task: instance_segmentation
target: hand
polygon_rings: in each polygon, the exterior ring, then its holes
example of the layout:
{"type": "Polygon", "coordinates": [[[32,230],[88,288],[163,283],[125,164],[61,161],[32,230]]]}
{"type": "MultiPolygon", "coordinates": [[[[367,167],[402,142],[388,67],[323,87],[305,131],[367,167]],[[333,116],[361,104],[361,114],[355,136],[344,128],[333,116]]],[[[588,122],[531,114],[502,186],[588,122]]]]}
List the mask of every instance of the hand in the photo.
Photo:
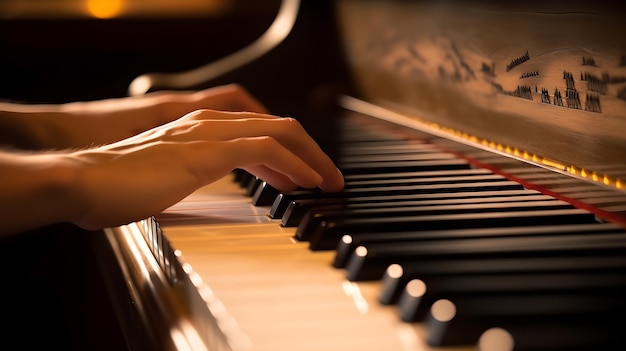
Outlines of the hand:
{"type": "Polygon", "coordinates": [[[56,105],[28,105],[5,103],[0,103],[0,144],[32,150],[79,148],[101,145],[121,140],[155,127],[172,121],[194,110],[207,109],[267,113],[266,108],[243,88],[234,84],[211,88],[196,92],[156,92],[142,96],[83,102],[78,102],[56,105]]]}
{"type": "Polygon", "coordinates": [[[179,201],[200,187],[222,178],[235,168],[242,168],[266,181],[279,190],[288,191],[298,187],[313,188],[318,187],[326,191],[340,191],[343,186],[343,177],[329,158],[310,137],[296,120],[248,112],[227,112],[212,110],[200,110],[188,114],[179,119],[115,143],[92,149],[77,151],[68,155],[79,175],[73,186],[74,198],[78,205],[71,221],[80,226],[91,229],[122,224],[144,218],[157,213],[179,201]]]}
{"type": "Polygon", "coordinates": [[[76,147],[106,144],[120,140],[179,118],[187,113],[200,109],[206,109],[262,113],[267,113],[267,109],[241,86],[234,84],[230,84],[211,88],[196,92],[167,91],[150,93],[144,96],[74,103],[62,105],[62,112],[77,116],[72,121],[71,130],[64,140],[71,141],[71,145],[66,145],[62,147],[76,147]]]}

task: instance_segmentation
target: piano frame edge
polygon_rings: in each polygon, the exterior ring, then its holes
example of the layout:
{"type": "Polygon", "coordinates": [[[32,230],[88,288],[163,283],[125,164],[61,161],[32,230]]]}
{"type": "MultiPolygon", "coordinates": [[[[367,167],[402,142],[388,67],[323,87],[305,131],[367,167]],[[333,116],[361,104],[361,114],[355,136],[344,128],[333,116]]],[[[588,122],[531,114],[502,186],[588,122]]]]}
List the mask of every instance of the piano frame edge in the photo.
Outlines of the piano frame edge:
{"type": "Polygon", "coordinates": [[[117,227],[104,229],[104,234],[99,241],[95,241],[99,267],[102,271],[108,292],[112,297],[114,310],[124,334],[129,350],[146,350],[243,351],[252,349],[247,340],[219,302],[190,266],[184,266],[169,245],[161,245],[160,250],[172,258],[170,274],[165,271],[146,240],[142,228],[149,219],[117,227]]]}
{"type": "Polygon", "coordinates": [[[540,155],[536,155],[524,157],[517,154],[524,154],[524,150],[519,150],[513,147],[511,151],[506,151],[506,145],[502,149],[488,145],[483,142],[476,141],[467,136],[444,127],[416,116],[398,112],[392,110],[349,95],[341,95],[338,99],[339,105],[345,109],[359,113],[400,126],[415,130],[480,149],[530,165],[560,174],[619,193],[626,194],[626,187],[624,187],[624,179],[615,178],[610,185],[603,180],[614,177],[593,170],[574,165],[569,165],[557,160],[552,160],[540,155]],[[582,175],[581,170],[587,171],[589,175],[582,175]],[[535,161],[535,157],[540,158],[535,161]]]}

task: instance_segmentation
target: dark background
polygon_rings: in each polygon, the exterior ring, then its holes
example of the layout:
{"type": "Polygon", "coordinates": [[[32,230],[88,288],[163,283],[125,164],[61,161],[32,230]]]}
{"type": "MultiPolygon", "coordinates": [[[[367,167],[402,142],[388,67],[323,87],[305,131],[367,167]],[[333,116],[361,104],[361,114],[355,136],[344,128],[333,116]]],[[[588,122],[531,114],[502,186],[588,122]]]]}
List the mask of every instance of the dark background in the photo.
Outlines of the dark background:
{"type": "MultiPolygon", "coordinates": [[[[269,27],[280,5],[279,1],[235,0],[231,10],[219,16],[195,17],[163,17],[145,16],[102,20],[91,18],[21,18],[0,20],[0,100],[29,103],[58,103],[127,96],[128,85],[136,77],[147,72],[179,72],[203,65],[235,51],[252,42],[269,27]]],[[[102,232],[86,233],[70,225],[60,224],[0,241],[0,263],[6,272],[0,299],[4,329],[0,329],[3,343],[21,345],[20,349],[51,348],[55,346],[65,350],[125,350],[126,346],[122,332],[117,324],[94,254],[102,240],[102,232]]],[[[349,91],[349,79],[341,55],[330,1],[304,1],[295,29],[284,43],[256,61],[194,89],[235,82],[241,84],[270,108],[273,114],[296,117],[332,157],[335,138],[333,125],[337,120],[334,99],[337,93],[349,91]]]]}
{"type": "MultiPolygon", "coordinates": [[[[178,72],[204,65],[246,46],[260,36],[270,25],[280,6],[279,0],[234,0],[231,9],[223,14],[203,17],[124,17],[104,20],[91,18],[30,18],[0,21],[0,99],[38,103],[52,103],[126,96],[129,83],[136,77],[147,72],[178,72]]],[[[341,65],[331,1],[304,1],[294,30],[280,46],[251,64],[196,88],[201,88],[231,82],[241,83],[277,113],[296,114],[314,107],[313,103],[322,92],[346,89],[346,72],[341,65]]]]}

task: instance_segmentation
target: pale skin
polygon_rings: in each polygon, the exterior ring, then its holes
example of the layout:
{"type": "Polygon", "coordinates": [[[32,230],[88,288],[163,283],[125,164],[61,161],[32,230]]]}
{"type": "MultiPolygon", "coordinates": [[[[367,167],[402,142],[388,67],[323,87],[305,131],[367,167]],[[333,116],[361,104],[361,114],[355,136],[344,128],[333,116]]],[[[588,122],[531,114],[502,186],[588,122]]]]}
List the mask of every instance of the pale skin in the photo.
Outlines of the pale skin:
{"type": "Polygon", "coordinates": [[[181,200],[199,188],[222,178],[236,168],[244,169],[284,192],[300,187],[319,188],[325,191],[340,191],[344,184],[342,175],[330,159],[295,119],[278,117],[268,114],[264,106],[238,85],[227,85],[196,92],[160,93],[137,97],[56,105],[25,105],[0,103],[0,141],[19,134],[17,141],[38,151],[0,149],[0,236],[7,236],[59,222],[69,222],[86,229],[96,229],[124,224],[154,215],[181,200]]]}

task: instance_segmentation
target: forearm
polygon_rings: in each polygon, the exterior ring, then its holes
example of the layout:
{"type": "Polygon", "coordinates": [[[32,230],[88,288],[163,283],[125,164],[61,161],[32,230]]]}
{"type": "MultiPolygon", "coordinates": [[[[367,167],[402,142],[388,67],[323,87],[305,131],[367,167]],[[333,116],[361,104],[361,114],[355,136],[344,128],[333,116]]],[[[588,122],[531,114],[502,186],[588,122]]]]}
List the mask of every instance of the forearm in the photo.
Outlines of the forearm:
{"type": "Polygon", "coordinates": [[[75,148],[83,145],[76,145],[76,139],[74,135],[81,122],[76,113],[64,111],[62,105],[25,105],[6,103],[0,103],[0,142],[1,146],[29,150],[56,149],[75,148]]]}
{"type": "Polygon", "coordinates": [[[118,141],[179,118],[186,114],[199,109],[210,109],[232,111],[248,111],[260,113],[267,113],[265,107],[237,85],[226,85],[195,92],[159,92],[140,97],[133,97],[61,104],[31,105],[0,103],[0,145],[29,150],[79,148],[98,146],[118,141]]]}
{"type": "MultiPolygon", "coordinates": [[[[25,150],[75,149],[96,146],[118,141],[164,123],[168,122],[172,119],[171,115],[177,118],[183,115],[176,113],[178,103],[170,102],[166,95],[162,96],[141,99],[135,98],[102,100],[86,102],[76,102],[56,105],[52,104],[44,105],[27,105],[8,103],[0,103],[0,146],[25,150]],[[171,109],[175,113],[168,113],[171,109]]],[[[179,107],[180,111],[187,111],[179,107]]]]}
{"type": "Polygon", "coordinates": [[[37,228],[54,223],[71,221],[74,217],[78,215],[81,207],[80,202],[75,190],[79,169],[74,166],[72,160],[56,153],[40,154],[17,153],[0,151],[0,224],[0,236],[6,236],[37,228]]]}

